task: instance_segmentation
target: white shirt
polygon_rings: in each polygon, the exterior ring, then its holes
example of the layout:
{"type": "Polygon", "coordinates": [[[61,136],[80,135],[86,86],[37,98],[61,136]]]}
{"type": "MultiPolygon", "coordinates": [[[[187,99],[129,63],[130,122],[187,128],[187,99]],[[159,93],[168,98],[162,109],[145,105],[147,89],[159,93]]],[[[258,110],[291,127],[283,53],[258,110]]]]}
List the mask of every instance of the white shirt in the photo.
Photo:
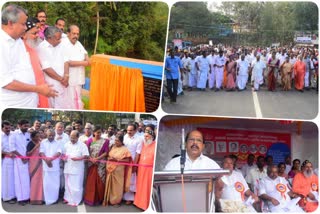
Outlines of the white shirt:
{"type": "Polygon", "coordinates": [[[31,141],[30,134],[29,132],[22,133],[20,129],[16,130],[9,135],[9,151],[11,152],[15,151],[19,152],[22,156],[26,156],[27,148],[28,143],[31,141]]]}
{"type": "Polygon", "coordinates": [[[57,132],[55,136],[55,141],[59,144],[62,150],[63,153],[64,146],[70,139],[68,135],[66,133],[62,133],[62,135],[58,135],[57,132]]]}
{"type": "Polygon", "coordinates": [[[201,71],[209,70],[209,68],[210,62],[208,57],[204,58],[203,56],[199,56],[196,60],[196,63],[198,63],[199,69],[201,71]]]}
{"type": "Polygon", "coordinates": [[[36,108],[38,103],[38,97],[37,93],[31,92],[19,92],[3,88],[15,80],[28,84],[32,85],[36,85],[35,77],[28,52],[26,50],[25,46],[23,42],[20,38],[16,40],[10,37],[7,33],[0,29],[0,63],[1,67],[0,72],[0,107],[29,107],[36,108]]]}
{"type": "Polygon", "coordinates": [[[87,146],[83,143],[79,141],[78,142],[74,144],[70,141],[64,145],[64,153],[68,158],[64,166],[64,173],[71,174],[83,174],[84,172],[84,160],[79,161],[75,161],[71,160],[71,158],[78,157],[89,156],[89,152],[87,146]]]}
{"type": "Polygon", "coordinates": [[[248,163],[244,164],[241,168],[241,171],[244,178],[246,178],[246,177],[249,173],[249,172],[251,169],[256,167],[256,165],[254,164],[251,166],[247,165],[249,164],[248,163]]]}
{"type": "MultiPolygon", "coordinates": [[[[70,41],[68,37],[62,41],[61,45],[63,46],[65,57],[67,61],[84,61],[87,54],[87,52],[80,42],[78,41],[74,44],[73,45],[70,41]]],[[[69,70],[69,85],[71,86],[80,85],[84,85],[85,83],[85,66],[81,66],[71,67],[70,65],[69,70]]]]}
{"type": "Polygon", "coordinates": [[[128,136],[124,138],[124,145],[127,147],[131,154],[133,161],[135,158],[136,154],[140,154],[141,153],[142,145],[143,142],[140,137],[139,137],[135,135],[132,137],[129,136],[129,135],[125,135],[128,136]]]}
{"type": "Polygon", "coordinates": [[[89,137],[85,135],[81,135],[78,140],[83,143],[86,144],[86,142],[88,139],[93,137],[93,135],[89,136],[89,137]]]}
{"type": "Polygon", "coordinates": [[[109,138],[107,132],[105,135],[104,133],[101,137],[104,139],[108,139],[109,141],[109,147],[110,149],[113,144],[114,146],[115,136],[116,135],[113,135],[110,137],[109,138]]]}
{"type": "Polygon", "coordinates": [[[232,174],[230,175],[226,175],[222,176],[221,180],[223,181],[224,185],[221,198],[224,199],[235,200],[242,201],[242,199],[240,189],[237,189],[240,191],[237,191],[236,184],[238,182],[242,184],[243,186],[243,194],[249,189],[248,185],[241,173],[233,170],[232,174]]]}
{"type": "Polygon", "coordinates": [[[253,168],[249,171],[249,173],[246,178],[247,183],[255,185],[260,182],[261,179],[267,176],[267,171],[265,167],[264,167],[262,172],[261,173],[259,169],[257,166],[253,168]]]}
{"type": "MultiPolygon", "coordinates": [[[[186,157],[185,166],[184,170],[203,169],[220,169],[220,166],[213,160],[202,154],[194,161],[192,161],[189,157],[187,153],[186,152],[186,157]]],[[[171,159],[165,167],[164,170],[180,170],[180,157],[176,157],[176,158],[171,159]]]]}
{"type": "MultiPolygon", "coordinates": [[[[43,139],[40,145],[40,153],[45,153],[43,154],[47,157],[53,157],[55,154],[60,153],[61,155],[62,151],[60,144],[56,141],[54,139],[51,143],[48,139],[43,139]]],[[[58,158],[52,161],[52,166],[50,169],[48,166],[45,162],[43,159],[43,171],[59,171],[60,169],[59,163],[60,159],[58,158]]]]}
{"type": "Polygon", "coordinates": [[[1,148],[3,152],[7,152],[8,153],[10,152],[9,143],[9,138],[10,134],[8,135],[6,135],[3,131],[1,134],[1,146],[2,146],[1,148]]]}
{"type": "Polygon", "coordinates": [[[248,73],[249,63],[245,60],[243,61],[241,60],[237,62],[237,68],[239,68],[239,75],[248,75],[248,73]]]}
{"type": "MultiPolygon", "coordinates": [[[[48,42],[45,40],[43,40],[36,49],[40,60],[41,66],[43,70],[45,69],[52,68],[58,75],[63,76],[64,72],[64,63],[67,61],[64,54],[65,51],[63,46],[60,44],[54,47],[48,42]]],[[[50,77],[45,73],[45,79],[47,83],[54,85],[54,89],[58,91],[59,93],[63,93],[65,87],[61,85],[61,83],[56,80],[55,80],[50,77]]]]}
{"type": "Polygon", "coordinates": [[[219,55],[215,57],[214,65],[215,64],[218,66],[223,66],[225,64],[226,60],[227,59],[223,56],[219,57],[221,56],[219,55]]]}
{"type": "Polygon", "coordinates": [[[266,65],[263,61],[259,60],[260,61],[254,61],[252,65],[253,69],[253,74],[257,75],[258,74],[262,74],[263,70],[266,69],[266,65]]]}
{"type": "MultiPolygon", "coordinates": [[[[284,205],[286,203],[290,201],[290,197],[288,194],[289,190],[290,191],[288,187],[288,182],[283,178],[278,176],[275,180],[273,180],[269,177],[267,176],[263,178],[262,177],[259,187],[259,196],[263,194],[265,194],[279,201],[280,205],[284,205]],[[283,184],[285,192],[284,193],[283,192],[284,196],[278,191],[276,187],[279,184],[283,184]]],[[[267,201],[267,203],[270,209],[274,209],[274,205],[270,202],[272,201],[267,201]]]]}

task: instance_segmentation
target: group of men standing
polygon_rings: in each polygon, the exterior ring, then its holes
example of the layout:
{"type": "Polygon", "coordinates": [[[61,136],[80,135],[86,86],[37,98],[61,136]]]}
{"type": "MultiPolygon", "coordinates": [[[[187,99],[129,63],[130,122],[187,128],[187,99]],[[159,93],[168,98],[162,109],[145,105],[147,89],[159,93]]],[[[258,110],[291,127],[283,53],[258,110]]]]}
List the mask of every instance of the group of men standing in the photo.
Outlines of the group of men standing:
{"type": "Polygon", "coordinates": [[[16,5],[9,5],[2,10],[2,24],[0,32],[1,58],[1,95],[0,106],[5,107],[29,107],[73,109],[83,109],[83,104],[81,100],[81,89],[85,82],[85,66],[90,66],[90,63],[87,52],[78,40],[80,33],[80,28],[76,25],[69,25],[66,35],[64,31],[65,20],[62,18],[58,18],[54,26],[47,26],[46,21],[47,17],[45,11],[42,10],[37,12],[36,17],[29,16],[24,8],[16,5]]]}
{"type": "MultiPolygon", "coordinates": [[[[57,122],[54,127],[47,127],[45,131],[45,137],[39,136],[40,125],[38,120],[34,121],[34,126],[30,128],[29,121],[23,119],[18,121],[18,129],[12,131],[12,124],[8,121],[2,121],[2,132],[1,136],[2,148],[2,200],[11,203],[18,201],[20,205],[31,204],[44,204],[48,205],[58,203],[59,198],[63,197],[63,202],[73,206],[79,205],[85,196],[86,179],[88,171],[86,167],[87,160],[91,159],[91,150],[87,143],[89,139],[94,137],[95,131],[94,125],[87,122],[83,130],[82,121],[77,121],[77,126],[70,132],[65,131],[63,122],[57,122]]],[[[133,167],[130,185],[130,189],[124,195],[123,199],[129,204],[133,203],[138,207],[145,210],[149,205],[153,167],[146,168],[143,166],[138,168],[137,164],[144,163],[147,157],[149,157],[149,164],[153,165],[155,149],[155,126],[151,124],[145,125],[141,122],[136,124],[128,124],[126,134],[122,131],[119,131],[115,125],[110,125],[103,137],[111,149],[115,144],[115,139],[120,136],[124,136],[124,144],[131,153],[133,167]],[[147,133],[152,133],[153,137],[149,143],[145,136],[145,128],[147,133]]]]}
{"type": "Polygon", "coordinates": [[[308,90],[312,87],[316,89],[318,76],[318,53],[312,49],[302,48],[267,48],[263,49],[259,47],[251,48],[240,47],[240,48],[220,46],[216,47],[197,49],[192,48],[179,52],[178,48],[170,50],[165,62],[165,71],[167,83],[167,91],[170,97],[171,102],[176,102],[176,96],[183,93],[183,89],[192,90],[196,88],[201,91],[208,89],[218,91],[224,89],[228,91],[236,90],[241,91],[246,89],[248,83],[253,86],[254,91],[258,91],[261,85],[265,84],[269,91],[275,91],[278,84],[285,91],[290,90],[293,83],[296,89],[303,92],[304,88],[308,90]]]}

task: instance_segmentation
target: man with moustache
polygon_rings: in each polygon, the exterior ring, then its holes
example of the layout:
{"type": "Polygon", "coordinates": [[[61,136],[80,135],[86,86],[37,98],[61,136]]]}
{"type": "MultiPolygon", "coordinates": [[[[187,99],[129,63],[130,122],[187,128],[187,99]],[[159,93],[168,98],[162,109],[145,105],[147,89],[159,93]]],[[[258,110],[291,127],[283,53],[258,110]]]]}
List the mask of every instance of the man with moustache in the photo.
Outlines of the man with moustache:
{"type": "Polygon", "coordinates": [[[289,186],[287,181],[285,178],[278,176],[278,168],[276,165],[272,165],[267,167],[267,177],[262,178],[260,183],[259,190],[259,197],[266,202],[266,204],[268,208],[271,212],[285,212],[289,209],[292,211],[298,212],[302,212],[301,208],[297,206],[291,206],[289,207],[288,204],[292,198],[298,197],[298,195],[293,193],[288,187],[289,186]]]}
{"type": "Polygon", "coordinates": [[[37,49],[38,54],[42,67],[42,69],[45,74],[45,78],[46,82],[53,85],[58,92],[58,96],[54,98],[49,98],[49,108],[57,108],[66,109],[71,108],[70,102],[66,100],[70,100],[67,93],[67,89],[69,80],[69,72],[67,60],[64,55],[65,49],[61,44],[60,46],[61,38],[62,31],[56,27],[48,26],[45,31],[45,41],[41,42],[37,49]]]}
{"type": "Polygon", "coordinates": [[[47,205],[53,204],[57,203],[59,198],[60,176],[59,158],[62,152],[62,148],[60,144],[55,140],[55,131],[52,129],[48,129],[46,133],[47,135],[47,139],[43,140],[40,145],[40,151],[39,155],[42,159],[43,171],[43,188],[45,203],[47,205]]]}
{"type": "Polygon", "coordinates": [[[68,61],[69,73],[69,79],[68,83],[67,92],[70,101],[70,107],[73,109],[83,109],[83,104],[81,98],[81,93],[82,87],[85,83],[85,67],[90,65],[89,57],[87,52],[82,45],[78,40],[80,35],[79,27],[75,25],[68,26],[67,35],[68,39],[64,39],[62,43],[66,60],[68,61]]]}
{"type": "Polygon", "coordinates": [[[63,18],[57,18],[55,22],[55,27],[59,28],[62,32],[62,36],[61,37],[62,39],[67,38],[67,35],[64,33],[65,21],[63,18]]]}
{"type": "Polygon", "coordinates": [[[9,138],[11,129],[11,123],[8,121],[2,121],[1,145],[2,153],[1,175],[1,184],[2,186],[1,197],[3,201],[12,204],[16,203],[15,198],[14,174],[14,159],[12,159],[16,156],[14,154],[10,152],[9,142],[9,138]]]}
{"type": "MultiPolygon", "coordinates": [[[[187,134],[185,139],[186,145],[186,153],[185,170],[202,169],[220,169],[219,165],[213,160],[203,155],[202,153],[205,147],[205,145],[203,135],[200,131],[196,130],[193,130],[187,134]]],[[[180,168],[180,157],[176,157],[176,158],[171,159],[165,167],[164,170],[179,170],[180,168]]]]}
{"type": "Polygon", "coordinates": [[[45,38],[44,32],[45,30],[48,26],[46,23],[47,17],[46,12],[43,10],[38,10],[36,14],[36,18],[38,19],[40,24],[39,25],[39,30],[38,35],[41,40],[44,40],[45,38]]]}
{"type": "Polygon", "coordinates": [[[29,120],[21,119],[18,123],[19,129],[18,129],[9,135],[9,152],[14,155],[19,157],[14,159],[14,184],[15,194],[20,205],[25,206],[30,197],[30,183],[29,168],[28,159],[22,158],[26,156],[27,150],[27,146],[30,141],[30,133],[28,132],[29,124],[29,120]]]}
{"type": "Polygon", "coordinates": [[[84,169],[84,159],[89,158],[89,152],[87,146],[83,143],[79,141],[79,131],[73,130],[70,135],[70,141],[64,145],[64,154],[66,155],[64,171],[65,180],[66,182],[64,196],[64,203],[68,203],[68,205],[77,206],[81,202],[83,195],[83,191],[84,169]]]}
{"type": "Polygon", "coordinates": [[[9,5],[2,10],[1,15],[2,20],[0,34],[0,62],[1,66],[0,75],[1,76],[0,83],[0,94],[1,92],[0,101],[0,107],[27,107],[36,108],[38,104],[38,93],[47,96],[56,96],[55,92],[51,87],[46,84],[36,85],[36,82],[29,56],[21,38],[24,34],[27,28],[26,24],[27,20],[27,13],[23,8],[15,5],[9,5]]]}
{"type": "Polygon", "coordinates": [[[312,212],[316,210],[318,206],[318,200],[317,200],[319,193],[318,178],[319,177],[314,174],[312,164],[310,161],[306,160],[302,163],[301,170],[302,168],[302,172],[297,173],[293,178],[292,191],[296,194],[303,198],[299,201],[300,208],[301,207],[307,212],[312,212]]]}

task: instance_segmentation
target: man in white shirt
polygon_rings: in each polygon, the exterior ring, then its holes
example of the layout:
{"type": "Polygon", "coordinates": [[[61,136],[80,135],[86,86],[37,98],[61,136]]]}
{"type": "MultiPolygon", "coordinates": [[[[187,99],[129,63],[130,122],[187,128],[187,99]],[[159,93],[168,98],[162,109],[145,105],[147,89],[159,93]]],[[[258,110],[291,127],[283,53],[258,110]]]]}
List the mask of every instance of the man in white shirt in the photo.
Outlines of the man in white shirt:
{"type": "Polygon", "coordinates": [[[28,132],[29,124],[28,120],[23,119],[18,122],[19,129],[18,129],[9,135],[9,151],[19,157],[14,159],[14,182],[15,194],[20,205],[24,206],[30,197],[30,183],[29,168],[28,159],[23,158],[21,157],[26,157],[27,146],[30,141],[30,133],[28,132]]]}
{"type": "Polygon", "coordinates": [[[278,176],[278,167],[275,165],[267,167],[267,176],[261,179],[259,186],[259,197],[264,200],[267,204],[268,210],[272,212],[277,212],[281,213],[290,211],[293,212],[304,212],[298,205],[294,204],[288,204],[291,200],[290,197],[297,197],[297,195],[292,192],[288,187],[289,187],[287,180],[285,178],[278,176]]]}
{"type": "Polygon", "coordinates": [[[83,195],[83,191],[84,169],[84,159],[89,157],[89,152],[87,147],[83,142],[78,141],[79,137],[79,132],[75,130],[70,133],[70,141],[64,145],[65,165],[64,170],[65,182],[64,203],[68,203],[69,205],[76,206],[81,202],[83,195]]]}
{"type": "Polygon", "coordinates": [[[215,67],[216,77],[216,90],[214,91],[219,91],[221,89],[223,82],[223,76],[224,66],[226,62],[226,59],[224,55],[223,54],[223,50],[219,50],[219,55],[215,57],[215,61],[213,62],[215,67]]]}
{"type": "Polygon", "coordinates": [[[109,147],[110,149],[112,145],[114,145],[115,138],[115,134],[117,129],[116,125],[113,124],[109,125],[109,126],[106,133],[104,133],[101,137],[105,139],[108,139],[109,141],[109,147]]]}
{"type": "MultiPolygon", "coordinates": [[[[63,151],[64,146],[69,140],[69,136],[65,133],[64,132],[64,124],[61,122],[57,122],[55,126],[55,140],[60,146],[63,151]]],[[[65,182],[63,173],[64,167],[64,163],[61,159],[60,162],[60,192],[59,190],[61,198],[64,192],[65,182]]]]}
{"type": "Polygon", "coordinates": [[[11,127],[11,123],[8,121],[2,121],[1,145],[2,151],[2,160],[1,171],[2,191],[1,197],[4,202],[8,202],[11,204],[15,203],[14,197],[15,198],[14,177],[14,159],[12,159],[16,156],[14,154],[10,152],[9,143],[9,139],[11,127]]]}
{"type": "Polygon", "coordinates": [[[208,58],[209,56],[211,60],[210,59],[211,72],[209,74],[209,78],[208,76],[209,81],[208,82],[210,91],[211,90],[213,90],[216,84],[216,67],[214,66],[216,57],[218,57],[218,54],[215,49],[214,51],[213,49],[211,57],[209,54],[208,58]]]}
{"type": "Polygon", "coordinates": [[[259,186],[261,179],[267,176],[266,168],[264,166],[265,162],[265,158],[262,156],[258,156],[257,158],[256,167],[250,170],[249,173],[250,174],[247,174],[246,180],[249,185],[250,189],[256,194],[258,194],[259,190],[259,186]]]}
{"type": "Polygon", "coordinates": [[[57,203],[59,198],[60,178],[60,169],[58,156],[59,158],[62,152],[61,146],[55,139],[55,131],[51,129],[46,131],[47,139],[43,140],[40,145],[40,151],[39,155],[43,158],[42,167],[43,165],[43,186],[44,198],[46,205],[57,203]]]}
{"type": "Polygon", "coordinates": [[[254,163],[255,159],[255,156],[253,154],[249,154],[247,158],[247,163],[242,166],[241,169],[242,174],[244,178],[246,178],[252,168],[254,168],[257,166],[254,163]]]}
{"type": "MultiPolygon", "coordinates": [[[[135,135],[136,131],[137,128],[136,128],[135,124],[129,124],[127,127],[127,134],[125,138],[124,136],[124,145],[127,147],[131,154],[132,159],[134,164],[138,164],[142,147],[143,140],[139,136],[135,135]]],[[[134,194],[136,191],[136,175],[137,167],[133,167],[132,171],[131,180],[130,191],[125,193],[123,197],[127,204],[131,204],[134,200],[134,194]]]]}
{"type": "Polygon", "coordinates": [[[86,143],[89,138],[93,137],[92,133],[93,131],[93,125],[90,123],[86,123],[84,129],[84,134],[79,137],[79,141],[85,144],[86,144],[86,143]]]}
{"type": "Polygon", "coordinates": [[[197,70],[199,70],[198,82],[197,83],[197,88],[199,88],[199,90],[205,91],[206,85],[208,78],[208,73],[211,72],[210,61],[208,57],[206,55],[206,51],[203,51],[202,54],[203,55],[196,58],[196,62],[195,64],[197,68],[197,70]]]}
{"type": "MultiPolygon", "coordinates": [[[[203,155],[202,153],[205,147],[204,140],[202,133],[196,130],[193,130],[186,135],[186,153],[185,170],[202,169],[220,169],[220,166],[213,160],[203,155]]],[[[164,170],[179,170],[180,168],[180,157],[176,157],[169,161],[167,165],[165,166],[164,170]]]]}
{"type": "Polygon", "coordinates": [[[83,104],[81,98],[81,93],[82,87],[85,83],[85,66],[90,66],[90,63],[87,51],[86,51],[82,45],[78,40],[80,35],[79,27],[75,25],[70,25],[67,31],[67,38],[62,40],[62,45],[64,48],[64,53],[69,65],[69,84],[68,88],[67,88],[71,106],[70,105],[71,109],[83,109],[83,104]]]}
{"type": "Polygon", "coordinates": [[[241,55],[241,61],[240,59],[237,63],[237,85],[239,90],[241,91],[246,89],[247,80],[248,80],[249,67],[249,63],[245,60],[245,56],[243,55],[241,55]]]}
{"type": "Polygon", "coordinates": [[[240,201],[244,202],[245,200],[251,196],[254,201],[254,202],[258,202],[259,198],[251,192],[244,178],[241,173],[234,170],[234,162],[231,157],[225,157],[223,161],[223,169],[227,169],[231,172],[227,175],[225,175],[218,179],[215,184],[215,188],[216,200],[223,199],[227,200],[240,201]]]}
{"type": "Polygon", "coordinates": [[[45,31],[45,40],[41,42],[37,48],[38,55],[40,60],[41,66],[45,74],[45,79],[47,83],[53,85],[58,92],[58,96],[54,98],[49,98],[49,107],[54,108],[71,109],[71,104],[70,99],[68,96],[66,88],[67,88],[69,79],[69,73],[68,64],[64,52],[66,51],[61,44],[61,30],[55,27],[49,26],[45,31]]]}
{"type": "Polygon", "coordinates": [[[35,77],[29,56],[27,52],[24,44],[21,38],[27,28],[26,24],[27,18],[27,12],[22,8],[15,5],[9,5],[2,11],[1,16],[2,22],[0,32],[0,63],[1,67],[0,72],[0,107],[31,107],[36,108],[38,104],[38,93],[39,93],[45,96],[56,96],[55,92],[48,84],[36,85],[35,77]]]}
{"type": "Polygon", "coordinates": [[[253,61],[252,66],[252,79],[254,83],[254,91],[258,91],[261,84],[263,84],[263,74],[266,68],[266,64],[262,61],[260,59],[260,55],[257,55],[255,61],[253,61]]]}

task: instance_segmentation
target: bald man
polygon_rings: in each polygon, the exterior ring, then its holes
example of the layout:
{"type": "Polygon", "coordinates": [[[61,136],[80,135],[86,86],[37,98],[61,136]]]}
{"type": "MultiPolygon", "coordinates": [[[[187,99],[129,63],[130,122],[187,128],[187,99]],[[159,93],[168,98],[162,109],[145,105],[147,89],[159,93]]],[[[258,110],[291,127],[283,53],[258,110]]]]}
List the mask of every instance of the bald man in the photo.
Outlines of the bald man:
{"type": "MultiPolygon", "coordinates": [[[[196,130],[193,130],[186,135],[186,153],[185,170],[200,169],[220,169],[219,165],[213,160],[203,155],[202,153],[205,147],[203,135],[200,131],[196,130]]],[[[175,157],[177,158],[172,159],[166,166],[164,170],[179,170],[180,168],[180,157],[175,157]]]]}
{"type": "Polygon", "coordinates": [[[67,31],[67,38],[64,38],[62,43],[64,46],[67,61],[68,59],[69,69],[69,85],[67,89],[69,96],[71,99],[71,109],[83,109],[83,104],[81,100],[81,91],[82,87],[85,83],[85,66],[90,66],[90,63],[87,51],[85,49],[82,45],[78,40],[80,35],[80,31],[79,27],[75,25],[70,25],[67,31]]]}

